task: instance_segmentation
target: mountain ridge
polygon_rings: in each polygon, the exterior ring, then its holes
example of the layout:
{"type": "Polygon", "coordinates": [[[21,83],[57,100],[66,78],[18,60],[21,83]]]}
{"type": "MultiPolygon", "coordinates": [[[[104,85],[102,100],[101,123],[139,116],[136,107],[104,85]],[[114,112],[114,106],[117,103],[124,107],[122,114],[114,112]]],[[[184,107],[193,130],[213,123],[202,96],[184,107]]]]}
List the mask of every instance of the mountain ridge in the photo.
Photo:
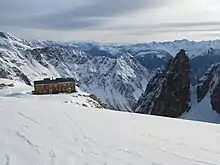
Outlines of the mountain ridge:
{"type": "Polygon", "coordinates": [[[189,73],[189,59],[185,53],[186,52],[182,49],[173,60],[170,60],[165,69],[161,72],[155,75],[149,83],[145,91],[142,95],[137,104],[134,108],[136,113],[140,113],[149,114],[168,117],[178,118],[188,109],[189,105],[189,90],[190,86],[189,73]]]}
{"type": "Polygon", "coordinates": [[[124,110],[130,111],[132,104],[137,100],[149,78],[149,71],[140,64],[136,59],[129,55],[122,54],[117,58],[110,58],[106,56],[93,56],[86,52],[61,44],[54,44],[53,46],[40,48],[38,47],[29,47],[30,44],[26,45],[26,42],[20,42],[19,48],[17,42],[13,42],[9,39],[5,41],[4,37],[4,44],[8,46],[2,50],[0,45],[0,52],[1,56],[0,60],[1,68],[1,77],[6,78],[24,81],[26,84],[31,85],[34,80],[49,77],[74,77],[81,88],[85,91],[94,94],[98,96],[113,109],[124,110]]]}
{"type": "Polygon", "coordinates": [[[189,77],[189,59],[186,55],[184,50],[181,50],[174,59],[169,62],[164,70],[158,72],[149,82],[144,93],[143,93],[134,107],[134,112],[143,114],[147,114],[161,116],[194,120],[201,121],[211,122],[216,123],[220,123],[220,101],[219,97],[220,93],[220,63],[214,64],[210,67],[203,77],[200,78],[199,82],[196,86],[192,86],[189,77]]]}
{"type": "MultiPolygon", "coordinates": [[[[173,59],[173,55],[159,47],[153,46],[146,43],[129,45],[115,44],[110,44],[110,45],[91,42],[87,43],[73,42],[33,41],[28,41],[21,39],[19,39],[7,33],[1,33],[0,42],[0,77],[23,81],[27,84],[32,85],[34,80],[49,77],[74,77],[81,88],[86,92],[91,93],[96,95],[112,109],[120,110],[131,111],[133,106],[144,91],[149,81],[156,71],[164,68],[170,59],[173,59]]],[[[190,60],[191,66],[191,78],[194,82],[193,85],[197,84],[198,81],[212,64],[220,61],[219,49],[210,48],[210,45],[216,45],[217,48],[218,41],[216,40],[204,47],[205,48],[196,53],[200,56],[193,56],[190,60]]],[[[173,43],[173,44],[182,43],[178,48],[183,45],[182,42],[189,42],[185,40],[173,43]]],[[[171,52],[176,48],[171,45],[171,52]]]]}

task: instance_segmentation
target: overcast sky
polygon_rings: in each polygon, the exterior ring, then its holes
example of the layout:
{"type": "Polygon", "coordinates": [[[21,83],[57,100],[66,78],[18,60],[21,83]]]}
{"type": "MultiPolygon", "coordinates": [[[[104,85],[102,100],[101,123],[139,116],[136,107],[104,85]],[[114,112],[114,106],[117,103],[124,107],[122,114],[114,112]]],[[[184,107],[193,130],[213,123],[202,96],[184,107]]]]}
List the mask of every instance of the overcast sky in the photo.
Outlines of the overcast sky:
{"type": "Polygon", "coordinates": [[[42,39],[68,41],[86,41],[91,40],[101,42],[128,43],[173,40],[181,39],[198,40],[211,40],[220,38],[220,0],[134,0],[0,0],[0,27],[1,31],[9,32],[21,38],[30,39],[42,39]]]}

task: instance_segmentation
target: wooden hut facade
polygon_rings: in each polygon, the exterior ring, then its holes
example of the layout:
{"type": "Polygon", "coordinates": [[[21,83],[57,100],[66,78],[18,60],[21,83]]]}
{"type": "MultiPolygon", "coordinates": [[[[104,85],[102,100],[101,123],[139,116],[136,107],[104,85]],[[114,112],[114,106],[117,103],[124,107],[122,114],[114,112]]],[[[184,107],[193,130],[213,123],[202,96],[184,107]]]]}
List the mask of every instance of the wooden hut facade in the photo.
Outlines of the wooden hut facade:
{"type": "Polygon", "coordinates": [[[76,91],[76,89],[75,80],[72,78],[63,78],[51,79],[47,78],[39,81],[34,81],[34,89],[33,93],[36,94],[49,94],[66,93],[71,93],[76,91]]]}

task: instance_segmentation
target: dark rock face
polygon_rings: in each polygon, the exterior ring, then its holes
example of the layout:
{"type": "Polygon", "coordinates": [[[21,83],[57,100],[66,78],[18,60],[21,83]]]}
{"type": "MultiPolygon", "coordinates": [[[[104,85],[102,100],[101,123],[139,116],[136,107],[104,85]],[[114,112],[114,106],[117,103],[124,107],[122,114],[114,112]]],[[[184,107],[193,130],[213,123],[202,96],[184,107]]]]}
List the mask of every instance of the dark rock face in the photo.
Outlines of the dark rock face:
{"type": "Polygon", "coordinates": [[[143,94],[135,107],[136,108],[135,112],[169,117],[180,117],[183,113],[187,111],[189,107],[190,95],[190,86],[189,63],[189,59],[186,55],[184,50],[181,50],[177,55],[174,60],[171,60],[163,72],[164,73],[157,74],[151,81],[148,86],[144,94],[143,94]]]}
{"type": "Polygon", "coordinates": [[[201,56],[196,56],[198,57],[193,58],[190,60],[191,70],[191,81],[192,85],[195,85],[199,83],[199,80],[206,72],[212,65],[217,63],[220,62],[220,51],[215,49],[210,48],[207,52],[207,53],[201,56]]]}
{"type": "Polygon", "coordinates": [[[0,68],[0,78],[6,78],[6,79],[10,77],[8,76],[9,74],[9,72],[2,68],[0,68]]]}
{"type": "Polygon", "coordinates": [[[12,77],[10,72],[12,71],[17,75],[15,76],[20,77],[21,80],[28,85],[32,86],[30,85],[32,85],[28,77],[18,69],[14,67],[10,68],[12,69],[5,70],[2,68],[0,68],[0,78],[13,79],[13,77],[12,77]]]}
{"type": "Polygon", "coordinates": [[[31,86],[32,85],[29,79],[25,74],[15,67],[14,67],[11,69],[15,72],[17,76],[21,78],[21,80],[27,84],[27,85],[31,86]]]}
{"type": "Polygon", "coordinates": [[[94,100],[98,102],[100,106],[97,107],[103,108],[107,108],[107,105],[101,101],[102,100],[95,95],[93,94],[90,94],[89,97],[94,100]]]}
{"type": "Polygon", "coordinates": [[[159,95],[161,91],[162,85],[164,81],[165,75],[163,71],[164,70],[157,70],[157,71],[155,75],[149,82],[146,89],[145,93],[142,94],[137,103],[134,107],[135,111],[135,112],[143,114],[150,114],[155,102],[155,100],[157,100],[159,95]]]}
{"type": "Polygon", "coordinates": [[[7,39],[7,37],[5,33],[4,32],[0,32],[0,37],[7,39]]]}
{"type": "Polygon", "coordinates": [[[206,96],[209,97],[210,97],[210,103],[212,107],[213,110],[219,113],[220,113],[220,76],[220,63],[219,63],[212,65],[210,68],[200,80],[198,85],[197,86],[197,98],[198,102],[201,102],[206,96]]]}
{"type": "Polygon", "coordinates": [[[208,92],[213,86],[215,82],[213,80],[213,76],[214,78],[215,74],[220,66],[219,64],[214,64],[216,65],[212,65],[212,66],[199,81],[199,84],[197,86],[197,101],[199,102],[205,97],[208,92]]]}
{"type": "Polygon", "coordinates": [[[215,88],[212,95],[211,96],[211,101],[212,109],[216,111],[218,113],[220,113],[220,81],[215,88]]]}

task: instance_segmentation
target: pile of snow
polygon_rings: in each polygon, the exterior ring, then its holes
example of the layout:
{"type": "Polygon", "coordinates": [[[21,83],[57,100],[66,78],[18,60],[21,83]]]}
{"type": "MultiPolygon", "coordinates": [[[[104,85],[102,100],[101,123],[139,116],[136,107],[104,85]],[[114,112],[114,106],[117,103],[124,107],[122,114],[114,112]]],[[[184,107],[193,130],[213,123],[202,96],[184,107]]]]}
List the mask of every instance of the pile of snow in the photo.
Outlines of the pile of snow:
{"type": "Polygon", "coordinates": [[[56,99],[62,96],[56,97],[51,95],[45,96],[32,96],[28,95],[28,88],[21,84],[15,82],[15,88],[7,88],[8,91],[1,91],[0,96],[0,164],[7,165],[90,165],[135,165],[139,164],[162,165],[216,165],[220,164],[220,145],[218,145],[220,137],[220,128],[218,125],[180,120],[128,113],[123,113],[91,108],[86,108],[76,104],[64,104],[56,99]],[[7,96],[7,92],[11,94],[7,96]]]}

